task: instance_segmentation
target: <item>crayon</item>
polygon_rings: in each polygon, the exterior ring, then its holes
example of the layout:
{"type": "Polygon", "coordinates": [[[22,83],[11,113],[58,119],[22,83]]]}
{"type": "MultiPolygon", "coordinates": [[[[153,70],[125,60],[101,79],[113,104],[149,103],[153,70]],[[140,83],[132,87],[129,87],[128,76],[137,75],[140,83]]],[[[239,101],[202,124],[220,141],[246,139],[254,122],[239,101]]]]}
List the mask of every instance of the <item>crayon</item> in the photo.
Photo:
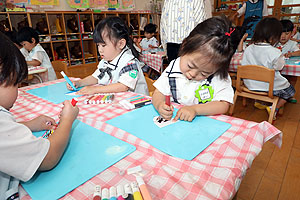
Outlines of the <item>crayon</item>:
{"type": "Polygon", "coordinates": [[[137,182],[131,182],[131,186],[133,194],[134,200],[143,200],[142,196],[139,190],[137,182]]]}
{"type": "Polygon", "coordinates": [[[143,198],[145,200],[152,200],[152,197],[151,197],[146,185],[141,176],[136,176],[136,179],[140,190],[143,198]]]}
{"type": "Polygon", "coordinates": [[[95,186],[95,191],[93,195],[93,200],[101,200],[101,187],[98,185],[95,186]]]}
{"type": "Polygon", "coordinates": [[[73,89],[75,91],[79,90],[74,86],[72,82],[67,76],[64,72],[64,71],[59,72],[61,73],[61,74],[67,82],[73,89]]]}
{"type": "Polygon", "coordinates": [[[124,187],[122,185],[118,185],[117,188],[117,200],[126,200],[124,198],[128,197],[128,195],[125,195],[124,187]]]}
{"type": "Polygon", "coordinates": [[[103,188],[102,191],[102,200],[109,200],[109,190],[107,188],[103,188]]]}
{"type": "Polygon", "coordinates": [[[138,103],[134,105],[136,109],[137,108],[142,107],[146,105],[148,105],[152,103],[151,100],[146,100],[146,101],[138,103]]]}
{"type": "Polygon", "coordinates": [[[130,103],[133,103],[137,101],[145,99],[145,97],[138,97],[140,98],[136,98],[132,100],[130,100],[130,103]]]}
{"type": "Polygon", "coordinates": [[[125,194],[129,195],[127,196],[128,197],[124,199],[128,200],[134,200],[133,197],[131,186],[129,184],[125,184],[124,186],[125,194]]]}
{"type": "Polygon", "coordinates": [[[110,200],[117,200],[116,196],[117,196],[116,188],[113,186],[112,187],[111,186],[109,190],[110,192],[110,200]]]}

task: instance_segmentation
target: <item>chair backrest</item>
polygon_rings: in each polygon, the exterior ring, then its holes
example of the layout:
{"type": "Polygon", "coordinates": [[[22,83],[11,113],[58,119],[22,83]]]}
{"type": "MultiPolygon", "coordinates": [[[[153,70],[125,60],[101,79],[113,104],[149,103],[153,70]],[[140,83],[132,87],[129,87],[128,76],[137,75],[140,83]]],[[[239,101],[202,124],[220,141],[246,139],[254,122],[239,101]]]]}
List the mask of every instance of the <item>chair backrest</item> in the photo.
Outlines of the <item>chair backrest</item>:
{"type": "Polygon", "coordinates": [[[153,86],[153,84],[155,81],[146,76],[145,77],[146,81],[149,92],[149,94],[151,97],[153,93],[156,88],[153,86]]]}
{"type": "Polygon", "coordinates": [[[67,76],[69,76],[68,72],[68,68],[66,63],[62,61],[56,60],[58,61],[53,61],[51,62],[57,77],[58,78],[62,78],[62,75],[59,73],[62,71],[64,71],[67,76]]]}
{"type": "Polygon", "coordinates": [[[273,91],[274,81],[275,71],[274,69],[270,69],[266,67],[257,65],[240,65],[239,67],[238,65],[237,72],[236,89],[239,91],[241,91],[241,79],[248,79],[266,82],[269,83],[268,97],[273,98],[273,91]]]}

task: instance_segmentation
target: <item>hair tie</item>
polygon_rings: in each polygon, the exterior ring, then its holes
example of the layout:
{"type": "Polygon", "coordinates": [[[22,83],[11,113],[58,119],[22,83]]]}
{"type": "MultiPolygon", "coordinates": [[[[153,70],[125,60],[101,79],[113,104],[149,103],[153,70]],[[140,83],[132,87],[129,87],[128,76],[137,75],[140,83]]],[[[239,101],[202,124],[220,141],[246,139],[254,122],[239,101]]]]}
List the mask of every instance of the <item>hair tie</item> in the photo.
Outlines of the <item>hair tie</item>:
{"type": "Polygon", "coordinates": [[[226,34],[229,38],[231,35],[235,30],[235,27],[234,29],[230,28],[230,32],[228,33],[229,32],[225,32],[225,36],[226,34]]]}

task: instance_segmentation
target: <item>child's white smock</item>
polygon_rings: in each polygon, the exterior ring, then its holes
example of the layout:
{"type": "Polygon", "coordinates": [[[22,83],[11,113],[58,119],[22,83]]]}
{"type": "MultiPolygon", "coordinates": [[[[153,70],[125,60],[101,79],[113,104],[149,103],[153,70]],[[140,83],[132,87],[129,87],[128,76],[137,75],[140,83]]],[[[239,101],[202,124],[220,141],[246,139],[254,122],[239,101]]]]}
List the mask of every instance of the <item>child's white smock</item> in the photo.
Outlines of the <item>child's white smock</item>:
{"type": "MultiPolygon", "coordinates": [[[[180,69],[180,57],[171,62],[159,78],[153,85],[164,95],[172,95],[171,89],[169,81],[169,77],[174,77],[176,82],[176,94],[178,103],[185,105],[194,105],[199,103],[198,99],[195,95],[198,88],[207,82],[207,79],[199,81],[190,80],[185,77],[182,73],[180,69]],[[174,62],[174,67],[173,65],[174,62]]],[[[211,80],[211,84],[213,91],[213,96],[212,101],[225,101],[229,103],[233,103],[233,99],[234,93],[231,83],[231,79],[229,75],[228,75],[227,79],[223,80],[219,77],[221,76],[215,74],[211,80]]],[[[172,96],[172,102],[174,99],[172,96]]]]}
{"type": "Polygon", "coordinates": [[[153,37],[148,40],[147,38],[143,38],[140,43],[140,45],[144,51],[148,51],[152,52],[153,51],[157,51],[157,50],[150,48],[149,49],[149,45],[152,45],[154,47],[158,47],[159,45],[159,44],[158,40],[154,37],[153,37]]]}
{"type": "Polygon", "coordinates": [[[25,56],[26,61],[38,60],[41,64],[40,66],[44,67],[48,69],[48,79],[49,81],[58,79],[57,78],[54,69],[49,58],[49,57],[46,52],[40,44],[37,44],[29,53],[29,54],[26,58],[25,56]]]}
{"type": "Polygon", "coordinates": [[[48,152],[50,146],[50,142],[46,139],[39,137],[38,138],[33,135],[29,128],[22,124],[17,123],[15,119],[11,113],[1,106],[0,107],[0,175],[0,199],[7,199],[11,195],[19,191],[18,190],[19,180],[28,181],[35,173],[39,167],[48,152]]]}
{"type": "Polygon", "coordinates": [[[138,93],[147,95],[149,94],[147,84],[138,60],[133,56],[130,49],[127,46],[119,55],[110,62],[108,62],[103,59],[98,63],[97,70],[91,75],[98,80],[98,84],[103,85],[108,85],[114,83],[121,83],[129,87],[129,91],[132,91],[138,93]]]}
{"type": "MultiPolygon", "coordinates": [[[[279,70],[282,70],[285,64],[284,57],[280,50],[274,47],[267,43],[260,43],[258,44],[253,44],[247,47],[244,52],[241,64],[244,65],[257,65],[264,66],[270,69],[275,69],[274,87],[273,90],[282,90],[286,88],[290,85],[286,78],[285,78],[281,75],[279,70]]],[[[269,84],[265,82],[258,81],[246,79],[245,78],[244,82],[248,89],[251,90],[264,91],[268,91],[269,87],[269,84]]]]}
{"type": "Polygon", "coordinates": [[[286,53],[298,51],[299,49],[298,43],[295,41],[289,40],[283,45],[280,43],[277,45],[282,48],[282,54],[286,54],[286,53]]]}

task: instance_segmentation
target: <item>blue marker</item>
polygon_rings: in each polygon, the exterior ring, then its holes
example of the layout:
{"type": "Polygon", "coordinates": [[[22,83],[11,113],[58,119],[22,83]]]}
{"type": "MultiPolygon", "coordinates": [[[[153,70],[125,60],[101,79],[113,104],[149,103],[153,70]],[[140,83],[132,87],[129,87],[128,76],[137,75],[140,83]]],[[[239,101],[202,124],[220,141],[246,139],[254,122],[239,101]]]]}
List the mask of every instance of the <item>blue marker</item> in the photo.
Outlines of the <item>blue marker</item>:
{"type": "Polygon", "coordinates": [[[63,77],[64,77],[68,84],[72,87],[74,91],[75,91],[79,90],[74,86],[72,82],[62,70],[61,72],[60,72],[63,77]]]}

